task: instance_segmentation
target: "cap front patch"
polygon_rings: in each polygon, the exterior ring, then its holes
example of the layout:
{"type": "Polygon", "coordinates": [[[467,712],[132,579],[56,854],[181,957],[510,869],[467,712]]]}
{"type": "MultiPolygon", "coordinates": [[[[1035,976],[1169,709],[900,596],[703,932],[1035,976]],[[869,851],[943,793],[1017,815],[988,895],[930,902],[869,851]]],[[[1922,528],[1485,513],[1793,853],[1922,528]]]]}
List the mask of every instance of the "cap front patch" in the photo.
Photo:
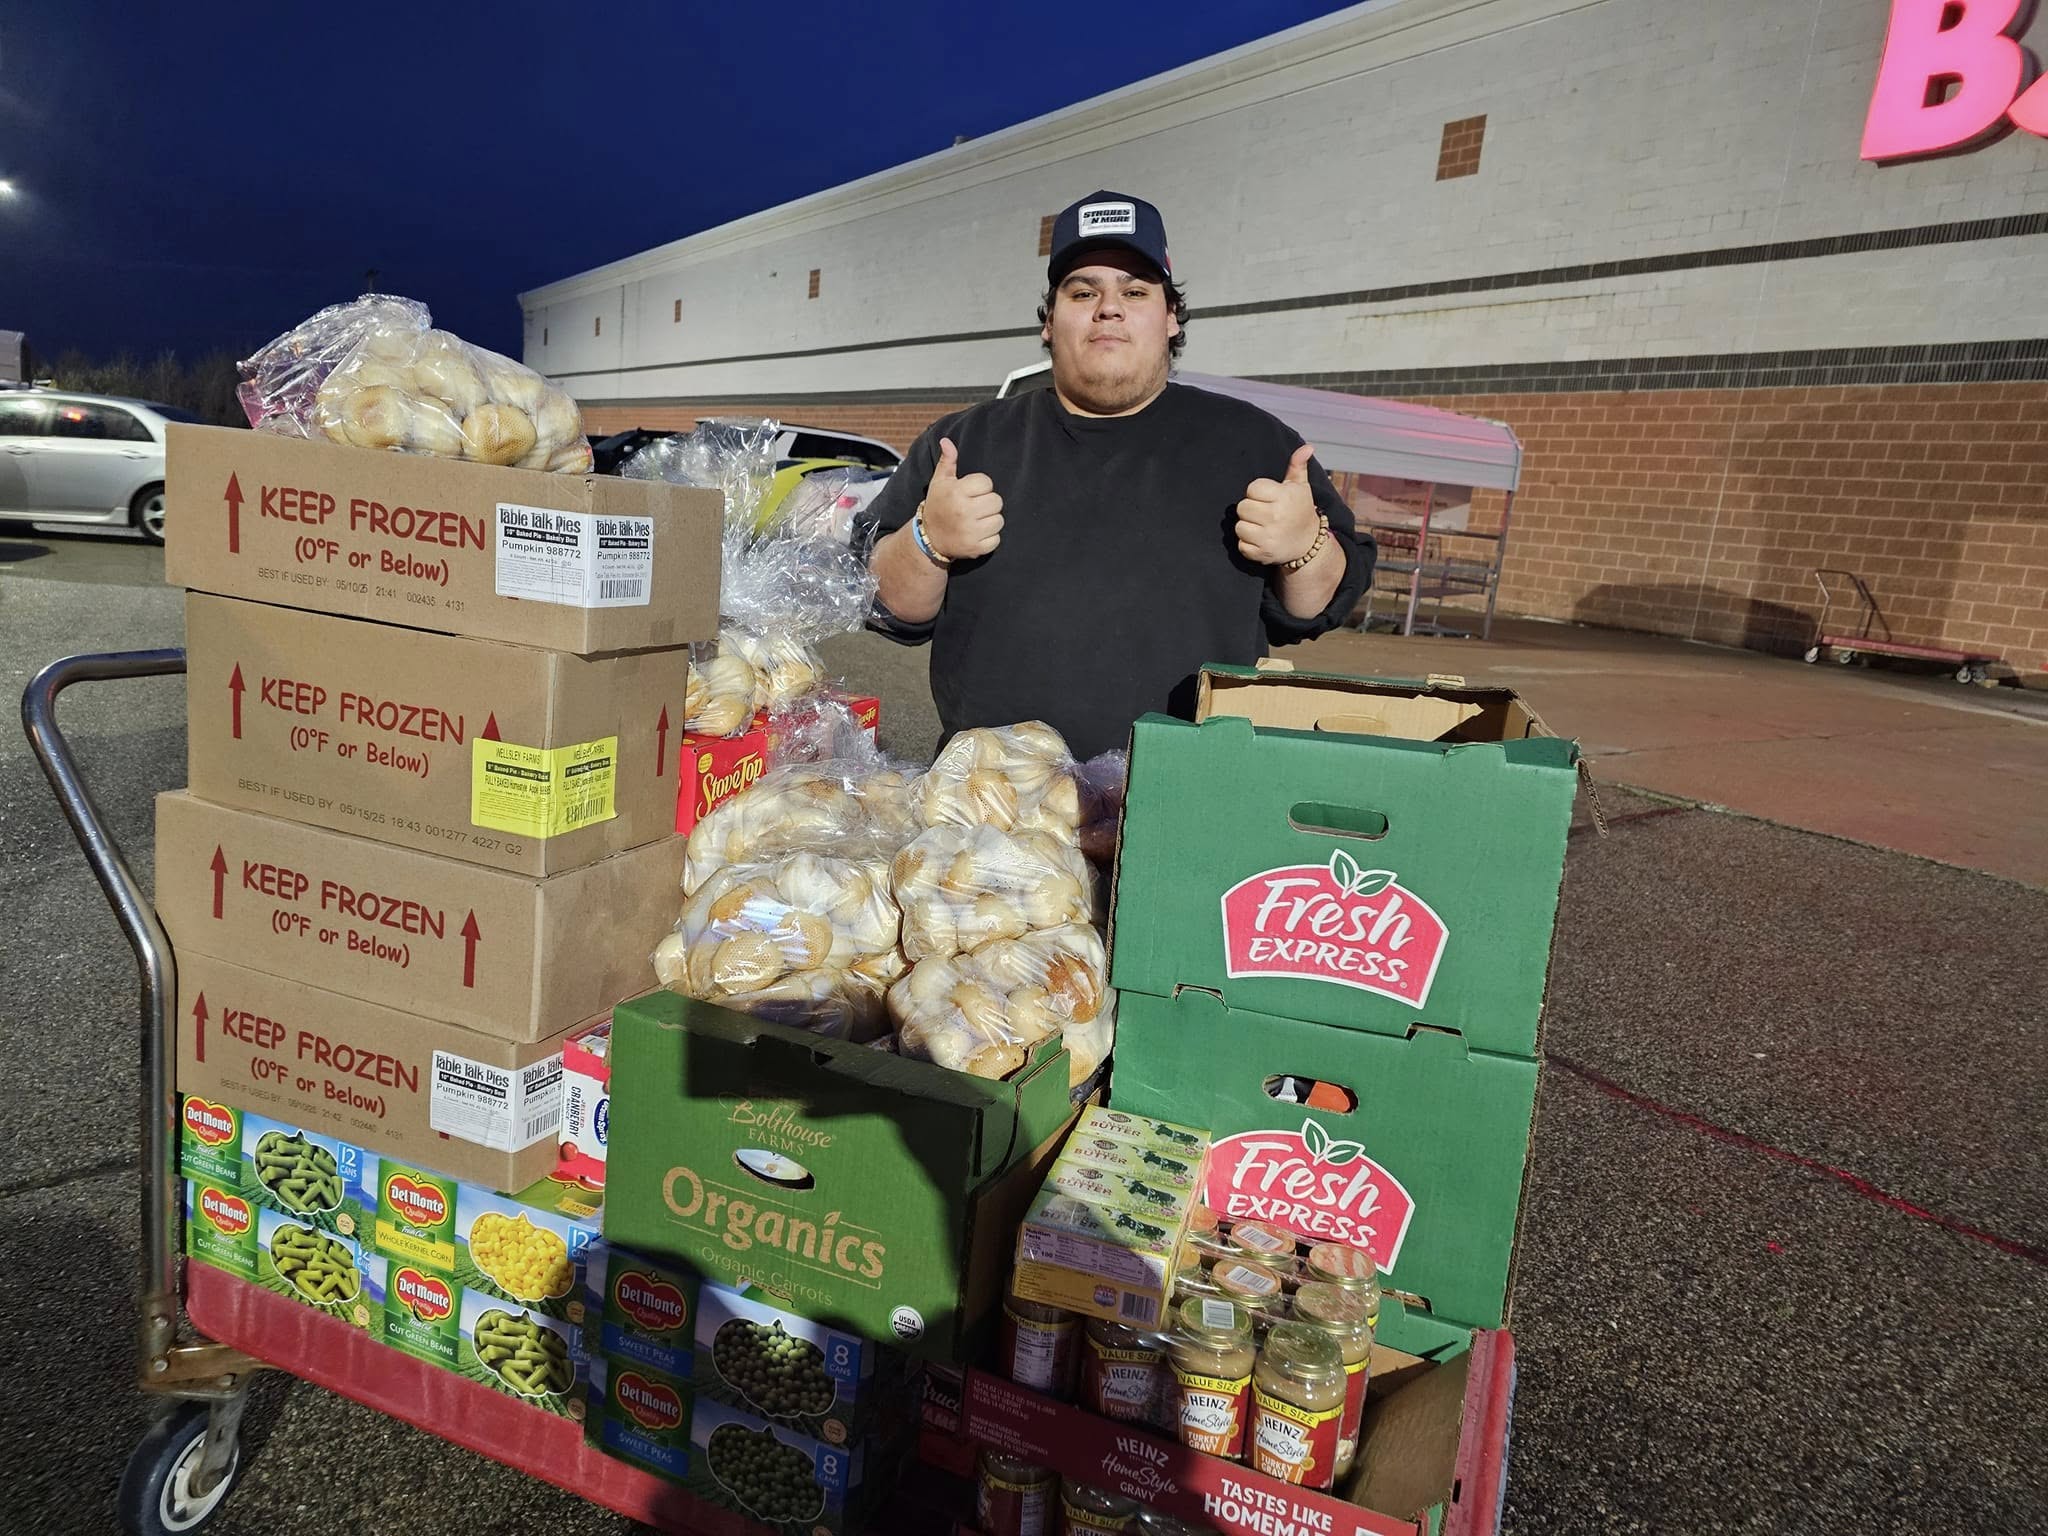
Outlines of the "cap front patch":
{"type": "Polygon", "coordinates": [[[1136,234],[1137,222],[1135,205],[1129,202],[1107,202],[1082,205],[1078,211],[1078,227],[1082,237],[1118,234],[1136,234]]]}

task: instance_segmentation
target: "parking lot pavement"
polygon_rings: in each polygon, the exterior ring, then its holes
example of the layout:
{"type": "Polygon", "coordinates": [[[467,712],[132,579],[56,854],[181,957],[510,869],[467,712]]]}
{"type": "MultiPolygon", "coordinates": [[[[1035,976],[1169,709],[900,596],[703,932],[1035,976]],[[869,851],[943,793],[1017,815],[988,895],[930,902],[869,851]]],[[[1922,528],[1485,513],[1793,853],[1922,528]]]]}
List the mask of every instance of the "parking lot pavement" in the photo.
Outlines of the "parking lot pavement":
{"type": "MultiPolygon", "coordinates": [[[[1515,1536],[1637,1532],[2023,1533],[2048,1529],[2048,1479],[2036,1444],[2048,1397],[2032,1364],[2048,1251],[2039,935],[2048,931],[2048,892],[1836,839],[1607,789],[1605,837],[1581,807],[1567,860],[1546,1023],[1547,1066],[1529,1176],[1513,1323],[1520,1366],[1504,1530],[1515,1536]]],[[[136,1022],[134,967],[16,731],[0,732],[0,897],[12,921],[0,967],[0,1073],[16,1090],[0,1134],[0,1273],[6,1273],[0,1425],[16,1449],[11,1530],[97,1536],[111,1529],[110,1492],[150,1410],[132,1386],[136,1022]]],[[[259,1387],[247,1426],[248,1474],[212,1529],[238,1535],[623,1533],[627,1523],[306,1384],[273,1379],[259,1387]]],[[[0,673],[15,686],[57,653],[178,643],[179,600],[145,579],[151,551],[96,552],[105,580],[33,576],[0,546],[0,673]]],[[[138,866],[149,865],[150,796],[183,781],[182,690],[168,680],[81,690],[63,710],[103,809],[138,866]]],[[[927,752],[937,733],[918,653],[859,636],[830,647],[833,666],[884,699],[884,743],[904,754],[927,752]]]]}

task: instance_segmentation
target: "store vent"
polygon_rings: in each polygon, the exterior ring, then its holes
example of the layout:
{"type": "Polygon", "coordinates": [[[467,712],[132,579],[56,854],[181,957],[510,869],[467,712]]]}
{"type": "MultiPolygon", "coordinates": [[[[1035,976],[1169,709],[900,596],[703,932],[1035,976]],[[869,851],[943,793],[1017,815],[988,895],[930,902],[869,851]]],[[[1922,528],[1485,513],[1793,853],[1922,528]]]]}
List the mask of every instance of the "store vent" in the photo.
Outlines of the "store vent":
{"type": "Polygon", "coordinates": [[[1056,215],[1046,215],[1041,218],[1039,226],[1037,254],[1040,258],[1050,257],[1056,215]]]}
{"type": "Polygon", "coordinates": [[[820,296],[820,281],[821,273],[820,269],[810,269],[808,284],[808,298],[815,299],[820,296]]]}

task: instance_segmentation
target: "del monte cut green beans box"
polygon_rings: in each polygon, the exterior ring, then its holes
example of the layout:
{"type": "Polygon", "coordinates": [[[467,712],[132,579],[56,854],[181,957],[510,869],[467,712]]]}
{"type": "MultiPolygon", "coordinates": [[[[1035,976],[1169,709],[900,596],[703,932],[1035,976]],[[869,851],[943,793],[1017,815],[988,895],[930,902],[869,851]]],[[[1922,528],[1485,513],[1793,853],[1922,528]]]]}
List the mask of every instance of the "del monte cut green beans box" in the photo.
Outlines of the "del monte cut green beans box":
{"type": "Polygon", "coordinates": [[[577,1388],[582,1360],[575,1326],[480,1291],[463,1291],[460,1302],[456,1370],[461,1375],[551,1414],[579,1418],[585,1409],[577,1388]]]}
{"type": "Polygon", "coordinates": [[[857,1441],[877,1420],[909,1418],[910,1366],[901,1352],[850,1332],[800,1317],[760,1291],[741,1291],[707,1281],[693,1269],[650,1263],[627,1251],[600,1244],[593,1248],[585,1271],[586,1301],[596,1328],[595,1347],[614,1364],[661,1372],[699,1396],[733,1405],[833,1445],[857,1441]]]}
{"type": "Polygon", "coordinates": [[[373,1331],[381,1326],[381,1316],[374,1313],[367,1293],[362,1254],[354,1242],[273,1210],[261,1207],[256,1211],[255,1283],[269,1291],[313,1307],[356,1328],[373,1331]]]}
{"type": "Polygon", "coordinates": [[[201,1179],[238,1191],[257,1204],[350,1239],[367,1239],[377,1201],[375,1187],[378,1159],[354,1144],[325,1133],[296,1126],[194,1094],[183,1099],[180,1127],[180,1170],[187,1179],[201,1179]]]}

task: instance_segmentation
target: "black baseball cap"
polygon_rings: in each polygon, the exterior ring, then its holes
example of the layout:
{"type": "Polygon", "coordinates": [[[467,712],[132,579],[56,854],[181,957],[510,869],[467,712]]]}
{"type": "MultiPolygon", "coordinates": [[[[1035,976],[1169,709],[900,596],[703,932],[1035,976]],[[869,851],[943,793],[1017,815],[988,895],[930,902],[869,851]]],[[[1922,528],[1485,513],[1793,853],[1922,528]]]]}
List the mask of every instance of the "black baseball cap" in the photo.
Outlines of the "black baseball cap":
{"type": "Polygon", "coordinates": [[[1126,194],[1101,189],[1066,208],[1054,219],[1047,282],[1056,284],[1088,252],[1107,248],[1122,249],[1142,258],[1169,279],[1173,277],[1162,216],[1153,204],[1126,194]]]}

